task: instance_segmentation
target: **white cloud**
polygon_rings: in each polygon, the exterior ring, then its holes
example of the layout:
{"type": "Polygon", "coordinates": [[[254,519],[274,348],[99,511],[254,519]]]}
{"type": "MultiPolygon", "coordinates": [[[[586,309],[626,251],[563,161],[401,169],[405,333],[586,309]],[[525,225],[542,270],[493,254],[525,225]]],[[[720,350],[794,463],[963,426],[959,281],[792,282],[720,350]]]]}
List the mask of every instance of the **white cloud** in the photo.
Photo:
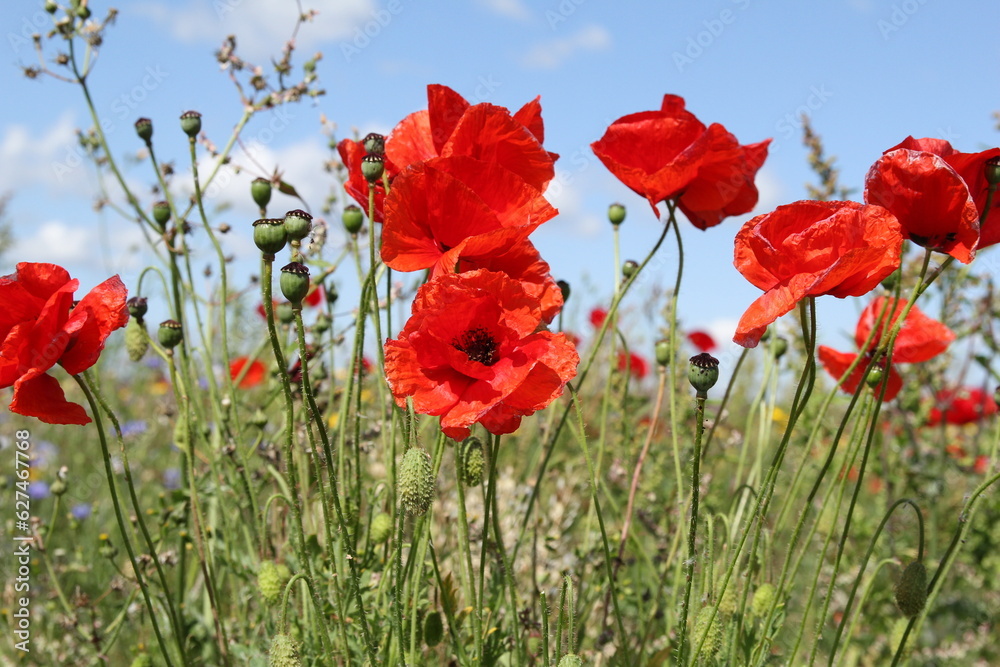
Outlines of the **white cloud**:
{"type": "Polygon", "coordinates": [[[595,24],[583,28],[569,37],[555,39],[539,44],[530,50],[522,60],[523,65],[530,68],[549,69],[555,69],[580,52],[605,50],[611,46],[611,34],[603,27],[595,24]]]}
{"type": "Polygon", "coordinates": [[[480,4],[484,6],[493,12],[501,16],[521,21],[525,21],[530,19],[531,13],[521,0],[480,0],[480,4]]]}
{"type": "Polygon", "coordinates": [[[99,228],[91,224],[68,223],[58,219],[43,221],[34,228],[34,233],[29,236],[18,238],[9,254],[21,261],[53,263],[73,268],[74,272],[81,269],[118,272],[135,268],[140,260],[139,254],[145,251],[145,241],[139,228],[133,223],[116,219],[111,230],[106,227],[99,228]]]}
{"type": "Polygon", "coordinates": [[[79,167],[87,162],[78,144],[72,112],[62,113],[55,125],[36,133],[24,125],[16,124],[7,126],[0,141],[0,181],[4,190],[17,190],[40,182],[65,187],[72,182],[70,174],[80,171],[79,167]]]}
{"type": "MultiPolygon", "coordinates": [[[[167,28],[174,37],[184,42],[197,42],[206,41],[220,44],[227,35],[234,34],[237,38],[237,53],[260,65],[266,57],[278,54],[285,43],[291,36],[296,24],[297,12],[296,3],[267,0],[214,0],[210,2],[192,1],[182,4],[166,4],[158,2],[147,2],[137,6],[141,13],[167,28]]],[[[383,29],[395,14],[388,9],[376,6],[375,0],[310,0],[302,6],[317,12],[313,20],[301,27],[296,37],[296,47],[310,53],[320,43],[351,38],[357,29],[362,29],[371,21],[383,29]]]]}

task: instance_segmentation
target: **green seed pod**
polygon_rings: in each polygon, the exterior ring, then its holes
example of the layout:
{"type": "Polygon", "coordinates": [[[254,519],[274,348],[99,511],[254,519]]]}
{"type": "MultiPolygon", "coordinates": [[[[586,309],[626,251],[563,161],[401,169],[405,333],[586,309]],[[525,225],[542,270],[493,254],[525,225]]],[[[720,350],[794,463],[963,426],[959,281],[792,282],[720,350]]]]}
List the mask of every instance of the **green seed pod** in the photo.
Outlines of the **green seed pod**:
{"type": "Polygon", "coordinates": [[[393,521],[391,516],[386,513],[379,513],[373,518],[370,526],[369,539],[372,544],[381,544],[387,541],[391,534],[393,527],[393,521]]]}
{"type": "Polygon", "coordinates": [[[877,389],[885,376],[884,369],[878,366],[874,366],[869,371],[865,379],[867,386],[873,389],[877,389]]]}
{"type": "Polygon", "coordinates": [[[181,128],[189,138],[195,138],[201,129],[201,115],[199,112],[191,110],[183,113],[180,117],[181,128]]]}
{"type": "Polygon", "coordinates": [[[570,284],[564,280],[557,281],[557,286],[559,287],[564,304],[567,302],[570,296],[571,292],[570,284]]]}
{"type": "Polygon", "coordinates": [[[372,132],[365,136],[363,143],[366,153],[380,156],[385,154],[385,137],[380,134],[372,132]]]}
{"type": "Polygon", "coordinates": [[[302,300],[308,293],[310,284],[308,267],[298,262],[292,262],[281,268],[281,276],[279,282],[280,288],[284,296],[292,305],[293,309],[300,309],[302,300]]]}
{"type": "Polygon", "coordinates": [[[44,9],[47,13],[52,14],[56,13],[58,9],[58,5],[52,0],[46,0],[44,5],[44,9]]]}
{"type": "Polygon", "coordinates": [[[757,617],[762,617],[768,610],[772,604],[776,594],[776,590],[773,584],[765,583],[758,587],[754,594],[751,604],[751,613],[757,617]]]}
{"type": "Polygon", "coordinates": [[[261,563],[257,573],[257,584],[259,592],[267,604],[272,605],[279,601],[284,590],[284,586],[285,582],[280,575],[277,565],[271,561],[265,561],[261,563]]]}
{"type": "Polygon", "coordinates": [[[901,278],[901,269],[896,269],[881,281],[881,285],[888,291],[894,291],[901,278]]]}
{"type": "Polygon", "coordinates": [[[694,387],[699,398],[703,398],[707,397],[707,391],[715,385],[718,379],[719,373],[718,369],[719,361],[707,353],[701,353],[690,358],[689,374],[688,375],[690,383],[694,387]]]}
{"type": "Polygon", "coordinates": [[[139,317],[131,317],[126,325],[125,340],[125,346],[129,357],[131,361],[136,362],[140,361],[144,356],[149,346],[149,341],[144,322],[139,317]]]}
{"type": "Polygon", "coordinates": [[[772,349],[775,359],[780,359],[787,352],[788,346],[788,340],[780,336],[775,338],[772,349]]]}
{"type": "Polygon", "coordinates": [[[384,157],[380,155],[369,153],[362,158],[361,168],[362,174],[369,184],[373,184],[382,178],[384,170],[384,157]]]}
{"type": "Polygon", "coordinates": [[[161,231],[165,229],[167,223],[170,219],[171,215],[171,211],[169,203],[165,201],[158,201],[153,204],[152,209],[153,220],[160,226],[161,231]]]}
{"type": "Polygon", "coordinates": [[[569,653],[564,655],[560,660],[557,667],[582,667],[583,663],[582,658],[576,654],[569,653]]]}
{"type": "Polygon", "coordinates": [[[632,260],[627,260],[622,267],[622,271],[623,277],[627,279],[632,277],[639,269],[639,265],[636,261],[632,260]]]}
{"type": "Polygon", "coordinates": [[[284,223],[288,239],[295,241],[305,238],[309,233],[312,227],[312,216],[308,213],[300,209],[296,209],[287,212],[284,219],[284,223]]]}
{"type": "Polygon", "coordinates": [[[130,316],[141,321],[147,312],[148,311],[147,298],[135,296],[128,299],[126,303],[130,316]]]}
{"type": "Polygon", "coordinates": [[[702,655],[711,658],[721,649],[723,641],[723,628],[718,612],[712,619],[713,605],[706,605],[700,610],[695,623],[693,638],[693,645],[699,645],[704,638],[702,655]]]}
{"type": "Polygon", "coordinates": [[[153,128],[152,121],[147,118],[140,118],[135,121],[134,125],[138,136],[148,144],[150,143],[153,132],[153,128]]]}
{"type": "Polygon", "coordinates": [[[985,177],[989,185],[995,185],[1000,184],[1000,157],[994,157],[987,160],[984,166],[985,172],[985,177]]]}
{"type": "Polygon", "coordinates": [[[295,320],[293,305],[287,302],[284,302],[279,304],[276,310],[276,316],[280,324],[290,324],[295,320]]]}
{"type": "Polygon", "coordinates": [[[175,320],[169,319],[162,322],[159,327],[158,334],[159,343],[168,350],[172,349],[182,342],[183,338],[183,334],[182,325],[175,320]]]}
{"type": "Polygon", "coordinates": [[[626,208],[621,203],[614,203],[609,206],[608,215],[609,221],[615,226],[622,224],[626,216],[626,208]]]}
{"type": "Polygon", "coordinates": [[[262,178],[255,178],[251,184],[251,194],[254,201],[259,208],[265,208],[270,201],[272,193],[272,185],[269,179],[262,178]]]}
{"type": "Polygon", "coordinates": [[[719,613],[729,615],[735,614],[737,607],[737,585],[731,581],[729,586],[726,589],[719,602],[719,613]]]}
{"type": "Polygon", "coordinates": [[[335,304],[339,297],[339,293],[335,284],[331,282],[330,284],[326,286],[325,293],[326,301],[331,305],[335,304]]]}
{"type": "Polygon", "coordinates": [[[253,224],[253,238],[255,243],[262,253],[272,256],[281,250],[285,246],[287,239],[287,233],[284,219],[272,219],[258,219],[253,224]]]}
{"type": "Polygon", "coordinates": [[[361,230],[364,220],[364,216],[362,210],[357,206],[353,204],[345,207],[342,216],[342,222],[346,231],[350,234],[355,235],[361,230]]]}
{"type": "Polygon", "coordinates": [[[462,476],[463,483],[467,486],[476,486],[481,484],[485,461],[481,441],[477,438],[473,436],[466,439],[461,443],[459,451],[460,457],[460,472],[462,476]]]}
{"type": "Polygon", "coordinates": [[[52,495],[59,497],[65,494],[68,490],[68,482],[62,478],[58,478],[50,485],[49,490],[52,495]]]}
{"type": "Polygon", "coordinates": [[[398,490],[400,502],[407,512],[414,515],[421,515],[425,513],[433,501],[435,482],[430,455],[423,448],[411,447],[405,454],[398,468],[398,490]]]}
{"type": "Polygon", "coordinates": [[[895,590],[895,598],[897,606],[904,616],[913,617],[919,614],[926,607],[927,597],[927,571],[922,561],[912,561],[903,571],[895,590]]]}
{"type": "Polygon", "coordinates": [[[287,635],[283,634],[276,634],[272,639],[269,654],[269,667],[301,667],[297,644],[287,635]]]}
{"type": "Polygon", "coordinates": [[[321,312],[317,317],[313,327],[314,332],[318,334],[322,334],[329,330],[332,323],[331,319],[325,312],[321,312]]]}
{"type": "Polygon", "coordinates": [[[442,641],[444,634],[444,628],[441,613],[435,609],[426,615],[424,622],[423,636],[425,644],[430,648],[436,647],[442,641]]]}
{"type": "Polygon", "coordinates": [[[654,350],[657,363],[662,367],[666,367],[670,361],[670,341],[666,339],[660,339],[655,343],[654,350]]]}

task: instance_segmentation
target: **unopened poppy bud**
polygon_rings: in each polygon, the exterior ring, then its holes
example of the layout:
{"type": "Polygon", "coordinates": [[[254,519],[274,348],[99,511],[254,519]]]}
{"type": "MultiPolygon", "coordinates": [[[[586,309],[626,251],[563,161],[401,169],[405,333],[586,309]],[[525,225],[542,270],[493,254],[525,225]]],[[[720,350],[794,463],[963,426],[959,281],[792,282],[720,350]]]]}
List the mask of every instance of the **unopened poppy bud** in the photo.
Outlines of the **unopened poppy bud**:
{"type": "Polygon", "coordinates": [[[152,209],[153,218],[160,227],[162,231],[165,227],[171,216],[171,211],[169,203],[165,201],[158,201],[153,204],[152,209]]]}
{"type": "Polygon", "coordinates": [[[284,219],[279,219],[272,218],[268,219],[259,219],[253,223],[253,236],[254,242],[261,251],[266,255],[272,256],[278,252],[285,246],[287,238],[287,233],[284,219]]]}
{"type": "Polygon", "coordinates": [[[707,398],[707,391],[715,385],[718,379],[719,373],[718,369],[719,361],[708,353],[701,353],[690,358],[689,375],[689,381],[696,391],[696,395],[700,398],[707,398]]]}
{"type": "Polygon", "coordinates": [[[985,164],[985,176],[988,184],[994,186],[1000,183],[1000,155],[987,160],[985,164]]]}
{"type": "Polygon", "coordinates": [[[380,513],[373,518],[370,526],[369,539],[372,544],[380,544],[387,541],[391,533],[393,526],[393,521],[391,516],[385,513],[380,513]]]}
{"type": "Polygon", "coordinates": [[[308,293],[310,285],[309,276],[309,269],[305,265],[298,262],[292,262],[281,268],[281,276],[279,282],[280,288],[284,296],[292,305],[293,309],[301,309],[301,301],[308,293]]]}
{"type": "Polygon", "coordinates": [[[58,5],[52,0],[46,0],[44,7],[45,11],[50,14],[54,14],[58,9],[58,5]]]}
{"type": "Polygon", "coordinates": [[[57,478],[54,482],[50,485],[49,490],[52,495],[59,497],[65,494],[68,490],[68,484],[65,480],[57,478]]]}
{"type": "Polygon", "coordinates": [[[284,582],[276,564],[271,561],[263,561],[260,566],[257,573],[257,584],[259,592],[267,604],[272,605],[278,602],[284,589],[284,582]]]}
{"type": "Polygon", "coordinates": [[[411,515],[421,515],[425,513],[432,503],[434,492],[434,479],[432,463],[430,456],[423,448],[411,447],[405,454],[398,468],[398,484],[399,498],[403,508],[411,515]]]}
{"type": "Polygon", "coordinates": [[[270,180],[263,178],[255,178],[251,184],[251,194],[254,201],[259,208],[265,208],[270,201],[272,192],[272,186],[270,180]]]}
{"type": "Polygon", "coordinates": [[[774,342],[772,344],[772,348],[775,359],[780,359],[787,352],[788,346],[788,340],[780,336],[775,338],[774,342]]]}
{"type": "Polygon", "coordinates": [[[180,117],[180,124],[182,129],[189,138],[195,138],[201,129],[201,113],[191,110],[183,113],[180,117]]]}
{"type": "Polygon", "coordinates": [[[378,181],[382,177],[384,170],[384,160],[383,156],[377,154],[369,153],[362,158],[361,168],[362,174],[369,184],[373,184],[378,181]]]}
{"type": "Polygon", "coordinates": [[[270,667],[300,667],[301,665],[297,644],[287,634],[277,634],[272,638],[269,653],[269,663],[270,667]]]}
{"type": "Polygon", "coordinates": [[[622,273],[625,279],[629,279],[637,272],[639,268],[639,264],[633,260],[627,260],[622,267],[622,273]]]}
{"type": "Polygon", "coordinates": [[[134,125],[138,136],[148,144],[151,140],[153,133],[153,128],[152,121],[147,118],[139,118],[134,125]]]}
{"type": "Polygon", "coordinates": [[[557,286],[559,287],[564,304],[567,302],[571,292],[570,286],[568,282],[564,280],[557,281],[557,286]]]}
{"type": "Polygon", "coordinates": [[[767,612],[773,603],[776,594],[776,590],[774,585],[770,583],[762,583],[756,590],[751,602],[751,612],[754,616],[763,617],[767,612]]]}
{"type": "Polygon", "coordinates": [[[666,339],[660,339],[655,344],[654,349],[656,361],[661,367],[665,367],[669,364],[670,358],[670,341],[666,339]]]}
{"type": "Polygon", "coordinates": [[[169,350],[175,347],[183,341],[183,334],[182,325],[175,320],[169,319],[164,321],[160,324],[157,336],[160,343],[163,347],[169,350]]]}
{"type": "Polygon", "coordinates": [[[558,664],[558,667],[583,667],[583,660],[579,655],[572,653],[568,653],[563,655],[558,664]]]}
{"type": "Polygon", "coordinates": [[[296,209],[287,212],[284,221],[285,229],[289,239],[295,241],[305,238],[310,232],[312,225],[312,216],[308,213],[300,209],[296,209]]]}
{"type": "Polygon", "coordinates": [[[336,284],[331,283],[325,287],[325,295],[327,302],[331,305],[335,304],[339,297],[339,293],[337,289],[336,284]]]}
{"type": "Polygon", "coordinates": [[[376,155],[384,155],[385,151],[385,137],[380,134],[372,132],[365,136],[363,140],[363,145],[366,153],[376,155]]]}
{"type": "Polygon", "coordinates": [[[704,646],[702,655],[710,659],[721,649],[723,641],[723,629],[720,614],[715,612],[713,605],[707,604],[701,608],[696,619],[693,638],[696,643],[704,646]]]}
{"type": "Polygon", "coordinates": [[[364,217],[362,210],[357,206],[353,204],[345,207],[342,216],[342,222],[346,231],[353,235],[358,233],[362,229],[364,217]]]}
{"type": "Polygon", "coordinates": [[[278,305],[275,314],[280,324],[291,324],[294,320],[294,311],[291,303],[283,302],[278,305]]]}
{"type": "Polygon", "coordinates": [[[76,7],[76,15],[80,18],[84,20],[89,19],[92,13],[88,6],[84,4],[81,4],[76,7]]]}
{"type": "Polygon", "coordinates": [[[485,463],[481,441],[475,437],[469,437],[461,443],[459,452],[460,454],[460,472],[463,482],[467,486],[478,486],[482,481],[482,476],[485,463]]]}
{"type": "Polygon", "coordinates": [[[884,369],[876,365],[875,367],[871,368],[865,379],[866,384],[871,388],[874,389],[878,388],[884,377],[884,369]]]}
{"type": "Polygon", "coordinates": [[[613,225],[618,226],[625,220],[626,214],[626,210],[625,206],[619,203],[614,203],[609,206],[608,215],[609,220],[613,225]]]}
{"type": "Polygon", "coordinates": [[[913,617],[919,614],[925,607],[927,600],[927,570],[921,561],[913,561],[904,570],[896,587],[895,598],[897,606],[906,617],[913,617]]]}
{"type": "Polygon", "coordinates": [[[318,316],[313,326],[314,332],[321,334],[329,330],[331,323],[330,317],[324,312],[318,316]]]}
{"type": "Polygon", "coordinates": [[[125,344],[126,350],[131,361],[136,362],[143,358],[149,346],[148,336],[145,329],[145,325],[139,317],[131,318],[126,326],[125,339],[125,344]]]}
{"type": "Polygon", "coordinates": [[[145,297],[134,296],[128,299],[126,303],[130,316],[131,316],[141,321],[148,309],[147,300],[145,297]]]}
{"type": "Polygon", "coordinates": [[[444,632],[443,623],[440,611],[434,610],[427,614],[425,619],[423,631],[424,641],[427,647],[432,648],[436,647],[443,640],[444,632]]]}

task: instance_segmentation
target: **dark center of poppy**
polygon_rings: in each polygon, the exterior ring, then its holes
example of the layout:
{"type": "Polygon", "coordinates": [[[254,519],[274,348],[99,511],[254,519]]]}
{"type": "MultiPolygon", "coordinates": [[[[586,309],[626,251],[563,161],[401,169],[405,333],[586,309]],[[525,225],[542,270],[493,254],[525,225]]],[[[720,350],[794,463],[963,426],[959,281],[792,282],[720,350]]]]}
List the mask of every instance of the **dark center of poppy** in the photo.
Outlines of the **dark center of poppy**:
{"type": "Polygon", "coordinates": [[[466,354],[470,361],[476,361],[490,367],[499,360],[497,352],[498,344],[489,331],[481,326],[466,331],[452,341],[452,345],[466,354]]]}

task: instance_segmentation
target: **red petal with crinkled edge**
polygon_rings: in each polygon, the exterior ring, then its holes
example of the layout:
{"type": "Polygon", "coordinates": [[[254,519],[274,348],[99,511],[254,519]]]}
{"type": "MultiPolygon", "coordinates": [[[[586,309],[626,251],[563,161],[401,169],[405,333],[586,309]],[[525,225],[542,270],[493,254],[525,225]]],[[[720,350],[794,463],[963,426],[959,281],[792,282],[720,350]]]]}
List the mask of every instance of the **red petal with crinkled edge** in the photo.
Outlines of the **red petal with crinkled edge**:
{"type": "MultiPolygon", "coordinates": [[[[841,352],[825,346],[819,346],[817,350],[818,354],[818,359],[832,377],[839,380],[859,355],[841,352]]],[[[854,394],[865,377],[866,362],[862,360],[850,375],[840,385],[842,390],[850,394],[854,394]]],[[[888,377],[882,381],[887,382],[885,394],[882,402],[890,401],[897,396],[902,386],[902,379],[891,365],[887,372],[888,377]]],[[[877,396],[881,389],[881,384],[874,389],[877,396]]]]}
{"type": "Polygon", "coordinates": [[[129,313],[126,304],[128,290],[117,275],[96,286],[74,308],[64,328],[65,332],[71,336],[71,342],[59,361],[66,371],[75,375],[91,367],[97,360],[111,332],[126,325],[129,317],[129,313]]]}
{"type": "Polygon", "coordinates": [[[249,363],[250,365],[237,386],[241,389],[247,389],[258,385],[265,380],[267,369],[263,362],[256,359],[251,362],[248,357],[243,356],[233,359],[230,363],[230,378],[235,381],[243,372],[244,367],[249,363]]]}
{"type": "MultiPolygon", "coordinates": [[[[925,315],[915,304],[909,312],[895,340],[892,359],[894,363],[917,363],[927,361],[944,352],[955,339],[955,334],[944,324],[925,315]]],[[[893,326],[902,314],[906,301],[882,297],[877,297],[862,312],[857,325],[855,339],[857,345],[860,350],[877,322],[882,321],[872,341],[870,350],[877,346],[884,330],[893,326]]]]}
{"type": "Polygon", "coordinates": [[[540,102],[540,96],[536,96],[535,98],[524,105],[513,116],[514,119],[525,127],[536,139],[540,144],[544,142],[544,125],[542,117],[542,110],[540,102]]]}
{"type": "Polygon", "coordinates": [[[744,347],[755,347],[767,326],[791,310],[805,297],[829,294],[837,297],[860,296],[867,293],[899,266],[899,253],[902,237],[898,221],[885,208],[853,202],[829,202],[801,201],[779,207],[773,212],[756,217],[747,222],[735,238],[734,265],[750,282],[766,292],[747,309],[742,317],[733,340],[744,347]]]}
{"type": "Polygon", "coordinates": [[[438,156],[438,152],[434,147],[431,137],[430,117],[428,110],[421,110],[407,116],[395,127],[387,138],[385,144],[385,154],[401,170],[411,165],[431,159],[438,156]]]}
{"type": "Polygon", "coordinates": [[[732,135],[726,132],[736,147],[736,151],[721,140],[718,148],[709,152],[696,177],[678,198],[678,206],[695,227],[703,230],[721,223],[726,217],[748,213],[756,206],[759,194],[755,182],[756,175],[766,159],[771,139],[747,146],[740,146],[732,135]]]}
{"type": "Polygon", "coordinates": [[[941,157],[947,157],[956,152],[952,145],[947,140],[935,138],[915,138],[911,135],[895,146],[883,152],[883,154],[899,149],[907,149],[932,153],[941,157]]]}
{"type": "Polygon", "coordinates": [[[484,103],[469,108],[461,119],[448,141],[441,150],[441,157],[468,156],[487,162],[495,162],[521,177],[527,183],[542,193],[554,176],[554,160],[530,131],[512,117],[506,108],[484,103]]]}
{"type": "Polygon", "coordinates": [[[521,282],[525,290],[540,301],[543,321],[550,324],[563,307],[562,292],[550,271],[550,266],[541,258],[540,254],[530,240],[526,239],[518,243],[512,245],[504,252],[474,259],[463,259],[463,269],[468,270],[480,268],[503,273],[521,282]]]}
{"type": "Polygon", "coordinates": [[[14,384],[14,397],[9,409],[13,412],[25,416],[33,417],[50,424],[70,424],[85,425],[91,421],[84,408],[78,404],[67,401],[61,386],[56,379],[36,369],[31,369],[14,384]]]}
{"type": "Polygon", "coordinates": [[[977,153],[964,153],[954,152],[944,157],[945,161],[962,177],[968,188],[980,217],[980,236],[977,248],[981,249],[1000,242],[1000,195],[994,195],[988,215],[983,219],[988,196],[988,185],[985,174],[985,164],[987,160],[1000,158],[1000,148],[994,148],[977,153]]]}
{"type": "Polygon", "coordinates": [[[865,181],[865,202],[884,206],[900,221],[906,237],[923,246],[946,253],[964,263],[972,262],[979,239],[979,214],[965,181],[944,159],[932,153],[905,149],[898,149],[886,153],[870,168],[865,181]]]}
{"type": "Polygon", "coordinates": [[[451,137],[463,116],[471,105],[459,94],[447,86],[436,84],[429,84],[427,88],[429,121],[432,144],[437,155],[443,155],[444,146],[451,137]]]}
{"type": "Polygon", "coordinates": [[[12,328],[19,323],[36,319],[50,297],[71,282],[72,284],[68,291],[71,295],[78,286],[78,281],[70,279],[69,275],[63,268],[53,264],[37,263],[19,263],[16,273],[0,277],[0,338],[5,338],[12,328]]]}

